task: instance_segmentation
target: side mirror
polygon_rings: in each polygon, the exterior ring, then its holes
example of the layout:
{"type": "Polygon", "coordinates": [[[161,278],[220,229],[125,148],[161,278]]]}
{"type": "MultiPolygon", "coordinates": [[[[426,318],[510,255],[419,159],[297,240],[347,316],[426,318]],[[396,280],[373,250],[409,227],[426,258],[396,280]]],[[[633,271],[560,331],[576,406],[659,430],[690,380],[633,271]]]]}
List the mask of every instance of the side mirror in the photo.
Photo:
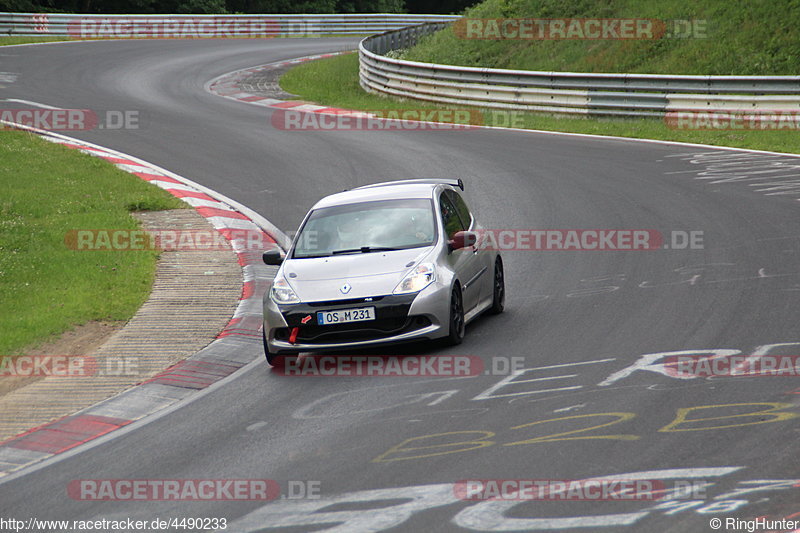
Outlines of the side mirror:
{"type": "Polygon", "coordinates": [[[271,266],[280,266],[283,261],[283,257],[280,250],[277,248],[273,248],[273,249],[263,252],[262,258],[264,263],[271,266]]]}
{"type": "Polygon", "coordinates": [[[448,241],[448,246],[451,251],[475,246],[477,242],[477,236],[474,232],[466,231],[459,231],[454,234],[452,240],[448,241]]]}

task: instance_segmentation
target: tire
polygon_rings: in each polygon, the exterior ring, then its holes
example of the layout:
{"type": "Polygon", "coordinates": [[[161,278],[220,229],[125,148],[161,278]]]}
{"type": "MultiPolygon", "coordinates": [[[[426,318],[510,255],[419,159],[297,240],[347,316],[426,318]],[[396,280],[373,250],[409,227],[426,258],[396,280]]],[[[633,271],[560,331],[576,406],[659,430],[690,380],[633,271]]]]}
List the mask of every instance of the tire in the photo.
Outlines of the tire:
{"type": "Polygon", "coordinates": [[[463,297],[457,280],[456,285],[452,290],[450,303],[449,326],[449,335],[445,338],[448,345],[458,345],[462,343],[465,335],[465,328],[463,302],[463,297]]]}
{"type": "Polygon", "coordinates": [[[272,366],[283,366],[285,362],[285,356],[283,355],[275,354],[270,352],[266,337],[266,333],[265,330],[262,330],[263,345],[265,357],[268,363],[272,366]]]}
{"type": "Polygon", "coordinates": [[[501,257],[499,255],[495,262],[493,284],[493,297],[492,304],[488,311],[491,314],[499,314],[503,312],[505,299],[504,274],[503,263],[501,257]]]}

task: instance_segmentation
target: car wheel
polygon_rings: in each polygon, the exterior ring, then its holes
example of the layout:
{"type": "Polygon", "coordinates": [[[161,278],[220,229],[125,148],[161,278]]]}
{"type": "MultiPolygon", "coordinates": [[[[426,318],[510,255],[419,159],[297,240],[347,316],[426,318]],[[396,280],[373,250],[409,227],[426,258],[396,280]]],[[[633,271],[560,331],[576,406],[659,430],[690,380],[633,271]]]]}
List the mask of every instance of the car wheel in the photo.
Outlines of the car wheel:
{"type": "Polygon", "coordinates": [[[285,356],[273,353],[270,352],[266,337],[266,332],[262,328],[262,334],[263,346],[266,359],[268,363],[272,366],[283,366],[285,360],[285,356]]]}
{"type": "Polygon", "coordinates": [[[451,293],[449,325],[449,335],[447,338],[448,344],[453,345],[461,344],[464,338],[465,332],[465,325],[463,304],[463,300],[461,291],[456,280],[456,285],[451,293]]]}
{"type": "Polygon", "coordinates": [[[492,305],[489,309],[489,314],[498,314],[503,312],[504,308],[505,294],[503,264],[502,259],[498,256],[495,262],[493,285],[493,296],[492,305]]]}

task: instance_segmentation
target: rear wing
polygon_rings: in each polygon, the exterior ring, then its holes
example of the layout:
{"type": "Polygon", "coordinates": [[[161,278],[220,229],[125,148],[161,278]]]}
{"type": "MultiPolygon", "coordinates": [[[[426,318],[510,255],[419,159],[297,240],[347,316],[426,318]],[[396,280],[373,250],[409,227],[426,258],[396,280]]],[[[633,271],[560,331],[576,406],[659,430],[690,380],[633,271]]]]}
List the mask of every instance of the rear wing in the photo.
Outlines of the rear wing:
{"type": "Polygon", "coordinates": [[[444,184],[459,188],[460,190],[464,191],[464,184],[462,179],[442,178],[420,178],[416,179],[412,179],[393,181],[367,185],[355,188],[354,190],[373,188],[385,186],[390,186],[406,184],[423,184],[427,183],[434,184],[444,184]]]}

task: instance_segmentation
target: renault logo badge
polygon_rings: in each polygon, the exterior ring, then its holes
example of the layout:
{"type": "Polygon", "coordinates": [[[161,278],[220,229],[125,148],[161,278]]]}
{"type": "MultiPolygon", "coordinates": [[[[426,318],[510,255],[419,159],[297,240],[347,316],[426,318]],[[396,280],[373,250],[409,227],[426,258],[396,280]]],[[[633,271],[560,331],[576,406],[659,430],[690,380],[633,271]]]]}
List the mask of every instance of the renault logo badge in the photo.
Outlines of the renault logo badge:
{"type": "Polygon", "coordinates": [[[352,287],[348,284],[350,283],[346,283],[340,288],[340,292],[344,294],[345,294],[349,293],[352,287]]]}

